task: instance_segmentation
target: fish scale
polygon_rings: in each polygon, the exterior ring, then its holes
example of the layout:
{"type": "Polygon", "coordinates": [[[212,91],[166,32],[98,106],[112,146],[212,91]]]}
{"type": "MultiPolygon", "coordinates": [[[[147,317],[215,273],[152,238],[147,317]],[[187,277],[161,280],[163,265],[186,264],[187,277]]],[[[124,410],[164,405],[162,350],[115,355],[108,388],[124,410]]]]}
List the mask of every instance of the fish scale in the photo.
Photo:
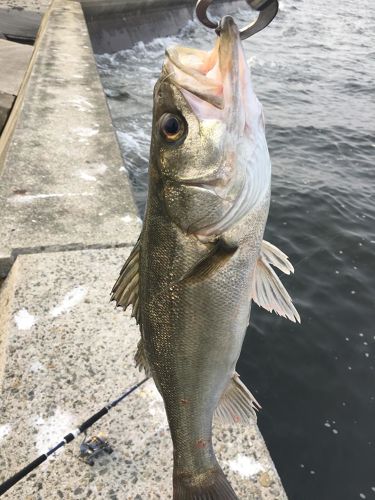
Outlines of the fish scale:
{"type": "Polygon", "coordinates": [[[141,331],[141,340],[136,358],[138,364],[151,374],[164,401],[174,448],[173,496],[175,500],[233,499],[237,498],[216,459],[212,444],[212,423],[215,412],[221,421],[245,424],[254,419],[258,403],[241,381],[235,370],[250,317],[251,301],[295,321],[300,318],[271,264],[288,274],[293,270],[285,255],[263,239],[270,201],[271,164],[265,139],[262,109],[252,88],[238,30],[232,18],[223,18],[221,33],[213,52],[194,51],[190,59],[188,49],[168,51],[161,77],[155,88],[152,141],[150,154],[148,202],[140,238],[114,287],[112,298],[125,309],[131,304],[141,331]],[[250,115],[246,126],[238,126],[235,117],[242,105],[250,115]],[[222,80],[205,86],[205,75],[214,65],[221,70],[213,73],[222,80]],[[218,99],[206,93],[222,88],[223,95],[218,99]],[[223,100],[222,109],[214,108],[223,100]],[[196,90],[192,83],[196,77],[196,90]]]}

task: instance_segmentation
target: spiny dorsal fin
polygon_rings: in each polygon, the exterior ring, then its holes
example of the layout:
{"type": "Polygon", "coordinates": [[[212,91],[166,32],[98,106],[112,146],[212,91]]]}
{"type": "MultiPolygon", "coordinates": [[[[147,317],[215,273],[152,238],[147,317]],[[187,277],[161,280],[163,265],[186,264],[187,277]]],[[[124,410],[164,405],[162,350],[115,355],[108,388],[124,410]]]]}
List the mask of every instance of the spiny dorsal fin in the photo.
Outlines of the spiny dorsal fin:
{"type": "Polygon", "coordinates": [[[291,298],[278,277],[272,268],[270,264],[274,265],[288,275],[293,269],[286,256],[275,247],[267,242],[263,242],[260,255],[256,265],[254,276],[254,282],[252,298],[259,306],[264,308],[270,312],[275,311],[276,314],[287,318],[294,322],[300,322],[300,317],[292,302],[291,298]]]}
{"type": "Polygon", "coordinates": [[[147,358],[144,348],[144,346],[142,337],[138,343],[137,350],[135,357],[136,366],[141,372],[143,369],[147,377],[151,377],[151,372],[147,358]]]}
{"type": "Polygon", "coordinates": [[[235,373],[223,394],[215,411],[215,416],[220,423],[227,423],[231,424],[236,423],[252,423],[256,422],[256,411],[261,408],[259,404],[255,398],[247,388],[240,380],[238,373],[235,373]]]}
{"type": "Polygon", "coordinates": [[[133,304],[132,317],[136,317],[137,325],[140,321],[139,294],[139,268],[140,246],[140,239],[139,239],[122,269],[119,277],[112,290],[111,301],[115,301],[117,306],[121,306],[125,311],[129,305],[133,304]]]}
{"type": "Polygon", "coordinates": [[[224,240],[218,239],[208,254],[195,264],[193,268],[186,273],[180,280],[180,283],[196,283],[208,278],[222,267],[223,267],[228,260],[232,257],[237,250],[238,247],[228,245],[224,240]]]}
{"type": "Polygon", "coordinates": [[[263,240],[261,248],[261,256],[262,260],[275,267],[276,267],[284,273],[288,275],[294,273],[294,269],[292,265],[289,260],[288,256],[285,254],[275,246],[268,242],[263,240]]]}

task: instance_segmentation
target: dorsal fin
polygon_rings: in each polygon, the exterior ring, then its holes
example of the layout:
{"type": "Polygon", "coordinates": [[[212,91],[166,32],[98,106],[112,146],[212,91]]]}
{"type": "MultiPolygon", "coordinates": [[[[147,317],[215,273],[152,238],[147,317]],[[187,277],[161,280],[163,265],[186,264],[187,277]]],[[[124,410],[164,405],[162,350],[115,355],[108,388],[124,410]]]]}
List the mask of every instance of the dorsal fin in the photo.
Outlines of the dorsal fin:
{"type": "Polygon", "coordinates": [[[267,242],[263,242],[260,254],[256,266],[254,274],[254,282],[252,298],[259,306],[264,308],[270,312],[274,311],[278,315],[288,318],[293,322],[300,322],[300,317],[292,302],[291,298],[278,277],[271,267],[272,264],[288,275],[293,271],[293,267],[288,260],[287,256],[275,247],[267,242]]]}
{"type": "Polygon", "coordinates": [[[139,291],[139,271],[140,249],[140,240],[139,238],[129,257],[125,263],[115,284],[112,290],[111,301],[115,301],[117,306],[126,310],[129,305],[133,305],[132,317],[135,317],[138,325],[140,322],[139,291]]]}
{"type": "Polygon", "coordinates": [[[255,398],[240,379],[238,373],[235,373],[231,379],[226,389],[223,394],[215,411],[215,418],[221,423],[227,423],[231,424],[236,423],[252,423],[256,422],[256,411],[261,408],[255,398]]]}

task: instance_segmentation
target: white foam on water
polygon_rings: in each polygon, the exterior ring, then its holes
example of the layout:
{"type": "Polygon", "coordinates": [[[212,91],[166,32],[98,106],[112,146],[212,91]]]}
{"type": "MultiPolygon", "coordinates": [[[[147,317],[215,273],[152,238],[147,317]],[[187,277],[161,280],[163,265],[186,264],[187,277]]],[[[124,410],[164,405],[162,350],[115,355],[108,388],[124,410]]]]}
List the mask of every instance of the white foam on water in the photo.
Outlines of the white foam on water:
{"type": "Polygon", "coordinates": [[[14,320],[18,329],[21,330],[30,330],[36,322],[36,317],[32,315],[24,308],[23,308],[17,312],[14,316],[14,320]]]}
{"type": "Polygon", "coordinates": [[[237,473],[243,477],[249,478],[259,473],[260,472],[264,471],[264,467],[252,457],[247,456],[242,454],[238,454],[235,458],[227,462],[231,470],[237,473]]]}
{"type": "Polygon", "coordinates": [[[125,152],[127,148],[130,151],[140,159],[144,161],[148,166],[148,151],[150,143],[150,137],[148,133],[142,129],[134,130],[129,132],[117,131],[117,133],[120,143],[123,145],[125,152]]]}
{"type": "Polygon", "coordinates": [[[56,317],[68,311],[74,307],[78,304],[83,300],[87,293],[87,289],[81,286],[77,286],[65,295],[61,303],[51,309],[49,313],[51,316],[56,317]]]}

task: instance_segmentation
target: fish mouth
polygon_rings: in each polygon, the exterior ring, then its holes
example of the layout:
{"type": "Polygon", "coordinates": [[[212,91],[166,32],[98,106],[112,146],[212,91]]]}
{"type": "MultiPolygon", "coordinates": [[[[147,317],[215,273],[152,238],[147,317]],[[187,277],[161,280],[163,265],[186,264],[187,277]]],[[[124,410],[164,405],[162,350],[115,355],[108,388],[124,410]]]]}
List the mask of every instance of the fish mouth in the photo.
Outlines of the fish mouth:
{"type": "MultiPolygon", "coordinates": [[[[239,109],[241,94],[241,81],[244,71],[242,62],[243,54],[239,30],[232,16],[225,16],[220,22],[220,34],[213,49],[208,52],[192,48],[187,48],[178,46],[167,49],[166,54],[167,58],[166,65],[170,80],[180,89],[197,116],[202,117],[202,108],[208,105],[219,110],[232,109],[234,113],[239,109]]],[[[216,117],[214,110],[211,110],[212,116],[216,117]]]]}

